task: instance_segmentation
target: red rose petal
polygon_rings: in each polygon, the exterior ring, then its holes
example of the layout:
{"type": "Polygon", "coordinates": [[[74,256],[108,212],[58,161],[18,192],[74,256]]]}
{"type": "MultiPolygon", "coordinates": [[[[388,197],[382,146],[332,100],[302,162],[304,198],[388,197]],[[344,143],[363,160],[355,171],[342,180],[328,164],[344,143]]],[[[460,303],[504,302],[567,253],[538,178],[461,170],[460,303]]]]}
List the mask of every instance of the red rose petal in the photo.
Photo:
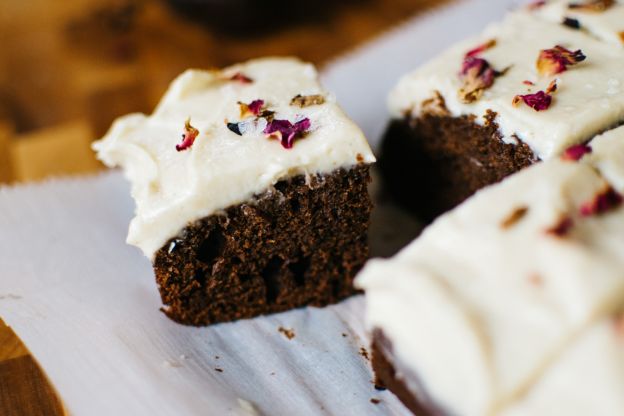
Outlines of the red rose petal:
{"type": "Polygon", "coordinates": [[[605,213],[620,206],[623,201],[622,195],[609,186],[606,190],[596,195],[593,200],[587,202],[581,206],[580,211],[581,215],[586,217],[605,213]]]}
{"type": "Polygon", "coordinates": [[[516,106],[521,100],[528,106],[532,108],[536,111],[542,111],[547,109],[550,107],[552,100],[552,95],[547,94],[543,91],[539,91],[533,94],[519,95],[515,96],[513,102],[516,106]]]}
{"type": "Polygon", "coordinates": [[[479,46],[471,50],[466,53],[465,58],[474,57],[495,46],[496,46],[497,41],[494,39],[492,39],[479,46]]]}
{"type": "Polygon", "coordinates": [[[193,144],[195,140],[199,133],[199,131],[190,124],[190,117],[185,123],[184,132],[182,136],[182,141],[180,144],[176,145],[176,149],[178,152],[183,151],[190,148],[193,144]]]}
{"type": "Polygon", "coordinates": [[[235,81],[240,82],[245,84],[252,83],[253,83],[253,79],[252,79],[245,75],[240,72],[237,72],[228,79],[231,81],[235,81]]]}
{"type": "Polygon", "coordinates": [[[459,92],[460,98],[467,103],[471,103],[478,100],[482,95],[484,90],[492,86],[496,77],[501,74],[492,68],[489,63],[484,59],[471,56],[465,58],[459,75],[463,82],[462,87],[459,92]]]}
{"type": "Polygon", "coordinates": [[[264,133],[279,140],[285,149],[289,149],[293,147],[295,138],[303,136],[310,128],[311,124],[309,118],[305,118],[298,121],[294,124],[287,120],[282,120],[276,119],[271,121],[265,128],[264,133]]]}
{"type": "Polygon", "coordinates": [[[569,147],[562,155],[561,158],[567,161],[577,161],[581,159],[584,155],[592,152],[592,148],[586,144],[580,144],[569,147]]]}
{"type": "Polygon", "coordinates": [[[572,218],[568,217],[562,217],[557,224],[545,231],[549,234],[559,237],[563,237],[567,235],[572,228],[574,224],[572,218]]]}
{"type": "Polygon", "coordinates": [[[553,48],[540,51],[540,53],[536,64],[539,74],[550,76],[566,71],[569,67],[585,60],[586,57],[581,50],[572,51],[558,45],[553,48]]]}

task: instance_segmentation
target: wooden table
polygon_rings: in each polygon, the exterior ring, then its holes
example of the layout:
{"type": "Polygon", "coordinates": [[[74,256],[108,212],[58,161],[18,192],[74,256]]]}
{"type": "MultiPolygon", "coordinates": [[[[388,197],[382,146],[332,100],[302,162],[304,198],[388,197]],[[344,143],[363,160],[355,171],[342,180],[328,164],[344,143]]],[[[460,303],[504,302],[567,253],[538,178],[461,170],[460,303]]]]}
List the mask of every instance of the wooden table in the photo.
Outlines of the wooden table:
{"type": "MultiPolygon", "coordinates": [[[[278,31],[245,38],[224,35],[176,15],[158,0],[69,0],[51,2],[47,0],[1,0],[0,5],[0,145],[0,184],[39,180],[50,175],[88,173],[102,168],[89,149],[91,141],[103,134],[115,117],[133,111],[150,112],[172,78],[188,67],[219,67],[257,56],[270,55],[295,55],[319,65],[389,28],[408,17],[440,4],[441,0],[363,0],[356,6],[338,5],[332,14],[320,21],[310,22],[278,31]]],[[[33,358],[15,335],[0,321],[0,416],[37,415],[55,416],[65,414],[61,403],[33,358]]]]}

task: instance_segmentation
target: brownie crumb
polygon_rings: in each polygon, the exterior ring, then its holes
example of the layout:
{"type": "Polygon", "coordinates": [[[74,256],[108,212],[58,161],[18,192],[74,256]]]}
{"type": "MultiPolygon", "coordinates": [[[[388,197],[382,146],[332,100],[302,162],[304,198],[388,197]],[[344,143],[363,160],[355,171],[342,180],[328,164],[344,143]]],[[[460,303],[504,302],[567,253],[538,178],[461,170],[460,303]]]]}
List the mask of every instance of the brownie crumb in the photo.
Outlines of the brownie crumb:
{"type": "Polygon", "coordinates": [[[292,329],[288,329],[280,326],[278,329],[278,331],[284,335],[288,340],[292,340],[295,336],[295,334],[293,330],[292,329]]]}
{"type": "Polygon", "coordinates": [[[347,334],[345,333],[340,334],[343,336],[341,337],[347,337],[347,334]]]}
{"type": "Polygon", "coordinates": [[[526,215],[528,211],[528,207],[524,206],[515,209],[507,218],[502,221],[501,226],[504,229],[510,228],[522,219],[526,215]]]}
{"type": "Polygon", "coordinates": [[[381,400],[376,398],[372,398],[371,397],[370,402],[376,405],[380,403],[381,401],[381,400]]]}
{"type": "Polygon", "coordinates": [[[370,360],[368,352],[364,347],[361,347],[359,353],[359,354],[367,360],[370,360]]]}
{"type": "Polygon", "coordinates": [[[217,367],[213,369],[216,371],[222,373],[223,371],[223,369],[217,367]]]}

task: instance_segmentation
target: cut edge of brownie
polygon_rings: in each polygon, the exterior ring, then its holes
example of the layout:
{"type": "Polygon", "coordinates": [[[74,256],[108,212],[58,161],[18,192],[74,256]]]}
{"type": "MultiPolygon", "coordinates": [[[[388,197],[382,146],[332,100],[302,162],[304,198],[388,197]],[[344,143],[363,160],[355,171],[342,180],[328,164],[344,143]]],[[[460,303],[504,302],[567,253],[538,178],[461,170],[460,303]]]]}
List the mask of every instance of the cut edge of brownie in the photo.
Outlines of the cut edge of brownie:
{"type": "Polygon", "coordinates": [[[477,116],[452,117],[446,108],[443,98],[439,95],[423,104],[424,112],[417,118],[406,117],[402,119],[395,119],[390,122],[382,142],[379,164],[385,188],[396,201],[427,222],[458,205],[481,188],[498,182],[539,160],[529,146],[516,137],[517,143],[505,143],[496,121],[496,112],[488,111],[482,124],[477,123],[477,116]]]}
{"type": "Polygon", "coordinates": [[[337,302],[356,293],[352,281],[369,256],[367,234],[372,206],[368,191],[370,165],[360,164],[348,169],[339,169],[329,174],[299,175],[279,182],[273,187],[249,201],[237,205],[189,224],[177,237],[171,239],[156,253],[153,264],[165,314],[178,323],[199,326],[242,319],[306,306],[323,306],[337,302]]]}
{"type": "Polygon", "coordinates": [[[387,389],[391,392],[414,414],[420,416],[440,416],[444,414],[442,411],[436,409],[431,405],[426,404],[425,401],[409,389],[403,377],[398,371],[391,356],[392,344],[386,337],[381,329],[375,329],[372,333],[372,346],[371,344],[372,356],[371,361],[375,377],[375,386],[379,389],[387,389]]]}

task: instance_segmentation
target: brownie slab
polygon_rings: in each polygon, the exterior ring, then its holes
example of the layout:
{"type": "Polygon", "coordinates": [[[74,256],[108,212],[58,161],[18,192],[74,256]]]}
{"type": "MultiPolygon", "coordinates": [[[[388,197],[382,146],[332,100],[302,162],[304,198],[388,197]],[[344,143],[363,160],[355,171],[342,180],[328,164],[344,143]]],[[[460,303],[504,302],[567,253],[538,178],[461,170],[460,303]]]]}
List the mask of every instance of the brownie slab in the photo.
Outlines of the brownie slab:
{"type": "Polygon", "coordinates": [[[277,183],[274,188],[248,202],[228,208],[225,212],[202,219],[185,228],[180,237],[172,239],[156,253],[154,268],[164,307],[163,311],[173,320],[189,325],[204,325],[288,310],[306,305],[323,306],[340,301],[356,292],[351,282],[368,257],[367,232],[372,205],[366,188],[370,180],[368,165],[361,165],[348,170],[341,169],[327,175],[297,176],[277,183]]]}
{"type": "Polygon", "coordinates": [[[418,119],[395,120],[391,122],[383,139],[379,165],[383,176],[385,188],[389,191],[395,200],[427,222],[431,221],[441,214],[453,208],[482,188],[500,181],[511,174],[535,163],[537,158],[530,148],[520,141],[516,144],[504,143],[495,120],[496,114],[489,111],[484,125],[476,124],[473,116],[452,117],[447,115],[427,114],[418,119]],[[413,185],[412,189],[405,189],[408,184],[413,185]]]}

